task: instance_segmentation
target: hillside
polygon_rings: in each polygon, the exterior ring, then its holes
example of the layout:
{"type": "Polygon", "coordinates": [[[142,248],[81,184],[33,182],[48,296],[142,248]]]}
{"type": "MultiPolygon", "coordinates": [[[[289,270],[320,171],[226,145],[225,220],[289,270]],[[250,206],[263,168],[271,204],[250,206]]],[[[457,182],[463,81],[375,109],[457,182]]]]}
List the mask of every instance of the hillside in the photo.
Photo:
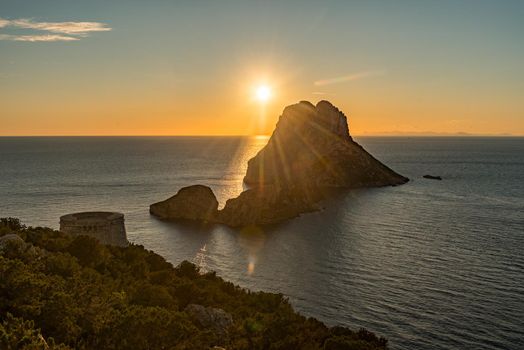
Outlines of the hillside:
{"type": "Polygon", "coordinates": [[[193,264],[185,261],[175,268],[160,256],[137,245],[125,247],[106,246],[87,236],[74,237],[48,228],[25,227],[16,218],[0,219],[0,349],[207,349],[219,346],[228,349],[386,349],[387,341],[365,330],[356,332],[342,327],[329,328],[317,320],[300,315],[293,310],[286,298],[279,294],[252,292],[225,281],[213,273],[201,275],[193,264]]]}

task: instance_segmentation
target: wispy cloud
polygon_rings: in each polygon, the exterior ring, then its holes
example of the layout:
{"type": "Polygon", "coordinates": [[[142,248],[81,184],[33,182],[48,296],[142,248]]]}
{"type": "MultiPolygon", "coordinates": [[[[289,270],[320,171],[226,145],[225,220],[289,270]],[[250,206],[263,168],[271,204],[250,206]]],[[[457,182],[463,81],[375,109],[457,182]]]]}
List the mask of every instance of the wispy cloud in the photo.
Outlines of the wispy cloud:
{"type": "Polygon", "coordinates": [[[84,36],[91,32],[109,31],[113,28],[108,27],[107,24],[96,22],[36,22],[30,19],[19,19],[10,21],[9,25],[20,28],[41,30],[56,33],[84,36]]]}
{"type": "Polygon", "coordinates": [[[0,28],[12,27],[13,28],[30,29],[40,31],[48,32],[48,34],[22,35],[14,34],[0,34],[0,40],[23,41],[33,42],[42,41],[75,41],[87,36],[93,32],[103,32],[113,30],[107,24],[98,22],[74,22],[70,21],[66,22],[39,22],[32,19],[14,19],[12,20],[0,18],[0,28]]]}
{"type": "Polygon", "coordinates": [[[40,35],[18,35],[0,34],[0,40],[22,41],[31,42],[38,42],[61,41],[73,41],[78,40],[80,38],[61,35],[54,34],[40,35]]]}
{"type": "Polygon", "coordinates": [[[333,78],[318,80],[313,83],[317,86],[322,86],[339,83],[361,79],[374,76],[379,76],[387,74],[385,70],[371,70],[369,71],[364,71],[360,72],[333,78]]]}

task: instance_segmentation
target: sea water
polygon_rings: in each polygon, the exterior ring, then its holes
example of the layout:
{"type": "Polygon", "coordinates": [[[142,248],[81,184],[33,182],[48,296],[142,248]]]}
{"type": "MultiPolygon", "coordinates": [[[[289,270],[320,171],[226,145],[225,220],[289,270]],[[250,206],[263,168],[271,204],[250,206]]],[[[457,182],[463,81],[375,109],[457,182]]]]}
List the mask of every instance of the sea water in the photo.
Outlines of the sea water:
{"type": "Polygon", "coordinates": [[[246,288],[283,293],[301,314],[315,317],[331,325],[363,327],[388,338],[392,349],[524,349],[524,138],[430,138],[376,137],[356,138],[369,152],[411,181],[403,186],[346,191],[323,203],[323,211],[311,213],[270,228],[235,231],[223,226],[206,227],[161,221],[149,215],[149,204],[171,197],[183,186],[202,183],[214,189],[221,206],[243,190],[242,180],[249,159],[268,141],[264,138],[234,137],[83,137],[0,138],[0,217],[19,217],[26,225],[58,227],[59,216],[76,211],[107,210],[124,212],[129,240],[157,252],[174,264],[194,259],[205,268],[246,288]],[[424,174],[441,175],[442,181],[423,179],[424,174]]]}

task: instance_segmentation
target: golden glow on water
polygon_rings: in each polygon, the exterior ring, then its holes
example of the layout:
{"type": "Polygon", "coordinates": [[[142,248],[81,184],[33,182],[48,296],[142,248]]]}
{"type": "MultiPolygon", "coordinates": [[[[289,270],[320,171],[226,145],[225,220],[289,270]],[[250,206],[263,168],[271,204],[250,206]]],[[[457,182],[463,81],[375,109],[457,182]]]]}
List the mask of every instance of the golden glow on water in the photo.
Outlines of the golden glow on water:
{"type": "Polygon", "coordinates": [[[251,261],[248,264],[248,266],[247,271],[248,275],[252,275],[254,273],[255,267],[255,262],[251,261]]]}
{"type": "MultiPolygon", "coordinates": [[[[247,169],[248,160],[255,156],[258,151],[266,144],[269,137],[266,135],[259,135],[255,137],[246,137],[241,139],[233,138],[230,139],[231,145],[228,167],[226,171],[227,176],[226,180],[233,185],[225,187],[213,188],[219,202],[219,208],[223,207],[227,199],[237,197],[240,193],[244,191],[243,183],[243,179],[247,169]]],[[[220,145],[210,145],[208,152],[212,152],[215,147],[220,147],[220,145]]]]}
{"type": "Polygon", "coordinates": [[[252,275],[255,271],[256,263],[259,253],[265,245],[267,239],[266,234],[262,228],[253,226],[243,228],[239,233],[237,239],[239,244],[247,253],[247,271],[248,275],[252,275]]]}

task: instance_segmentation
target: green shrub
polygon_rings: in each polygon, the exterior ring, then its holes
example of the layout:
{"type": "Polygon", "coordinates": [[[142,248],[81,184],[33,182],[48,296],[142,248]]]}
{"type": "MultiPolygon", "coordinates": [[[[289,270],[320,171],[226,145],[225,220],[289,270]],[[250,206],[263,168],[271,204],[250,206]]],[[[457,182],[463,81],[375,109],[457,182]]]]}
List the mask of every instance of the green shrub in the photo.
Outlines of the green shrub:
{"type": "Polygon", "coordinates": [[[253,293],[224,280],[213,273],[201,275],[196,266],[186,261],[175,268],[160,256],[136,244],[124,248],[102,245],[93,238],[85,236],[74,237],[46,228],[24,227],[17,218],[0,219],[0,235],[15,233],[25,240],[24,248],[0,253],[0,349],[60,349],[207,349],[217,345],[232,349],[387,349],[387,341],[366,330],[355,332],[343,327],[329,328],[317,320],[297,314],[283,295],[260,292],[253,293]],[[189,303],[222,309],[232,315],[233,323],[226,337],[203,327],[184,310],[189,303]]]}

